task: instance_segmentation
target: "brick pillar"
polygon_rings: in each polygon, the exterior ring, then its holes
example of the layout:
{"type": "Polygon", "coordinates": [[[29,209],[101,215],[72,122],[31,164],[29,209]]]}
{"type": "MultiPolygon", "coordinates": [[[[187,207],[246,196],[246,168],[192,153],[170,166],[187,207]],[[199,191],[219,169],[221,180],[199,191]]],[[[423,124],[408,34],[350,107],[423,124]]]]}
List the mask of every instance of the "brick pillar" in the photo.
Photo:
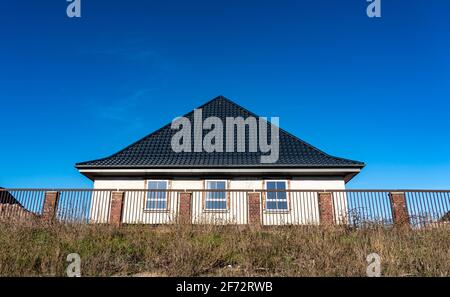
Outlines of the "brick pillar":
{"type": "Polygon", "coordinates": [[[325,225],[333,225],[334,223],[334,212],[333,201],[333,197],[332,193],[328,192],[319,192],[318,194],[319,206],[319,212],[320,224],[325,225]]]}
{"type": "Polygon", "coordinates": [[[409,218],[406,201],[406,196],[404,192],[393,192],[389,194],[392,211],[393,219],[395,227],[396,226],[409,226],[409,218]]]}
{"type": "Polygon", "coordinates": [[[118,191],[116,191],[111,193],[111,207],[109,223],[113,225],[118,226],[121,224],[122,220],[122,213],[124,198],[124,192],[118,191]]]}
{"type": "Polygon", "coordinates": [[[192,203],[192,193],[186,192],[181,192],[183,193],[179,193],[179,223],[186,224],[190,224],[192,221],[191,215],[192,203]]]}
{"type": "Polygon", "coordinates": [[[248,193],[248,212],[249,218],[248,216],[248,221],[251,226],[261,226],[261,204],[260,193],[254,192],[250,192],[252,193],[248,193]]]}
{"type": "Polygon", "coordinates": [[[60,192],[54,191],[47,191],[49,192],[45,192],[45,195],[43,209],[43,213],[42,217],[44,221],[49,223],[53,222],[56,216],[56,213],[59,199],[60,195],[60,192]]]}

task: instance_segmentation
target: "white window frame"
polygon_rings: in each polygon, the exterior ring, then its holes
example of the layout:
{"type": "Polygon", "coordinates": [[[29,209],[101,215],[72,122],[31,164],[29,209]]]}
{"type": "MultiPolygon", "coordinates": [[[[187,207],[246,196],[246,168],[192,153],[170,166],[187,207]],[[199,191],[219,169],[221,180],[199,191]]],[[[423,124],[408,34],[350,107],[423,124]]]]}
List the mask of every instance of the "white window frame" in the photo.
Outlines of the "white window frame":
{"type": "MultiPolygon", "coordinates": [[[[169,180],[165,180],[157,179],[159,180],[153,179],[148,179],[150,180],[146,180],[146,190],[145,201],[144,210],[147,211],[155,212],[162,211],[167,211],[169,208],[169,197],[170,193],[166,190],[169,190],[170,186],[170,184],[169,180]],[[160,191],[165,193],[165,200],[156,198],[149,198],[149,194],[152,192],[149,188],[149,183],[152,182],[166,182],[166,187],[165,191],[160,191]],[[164,208],[150,208],[147,206],[149,201],[165,201],[166,203],[166,207],[164,208]]],[[[158,191],[153,191],[156,192],[158,191]]]]}
{"type": "Polygon", "coordinates": [[[265,180],[264,183],[264,187],[266,191],[265,194],[266,194],[264,198],[264,208],[265,212],[289,212],[290,210],[290,196],[288,191],[286,191],[286,200],[282,199],[270,199],[270,202],[282,202],[286,201],[286,208],[284,209],[271,209],[267,207],[267,204],[269,200],[268,198],[268,194],[267,189],[268,191],[267,183],[270,182],[284,182],[285,184],[285,189],[289,191],[289,181],[287,180],[265,180]]]}
{"type": "Polygon", "coordinates": [[[204,186],[205,192],[203,209],[207,212],[224,212],[228,211],[229,207],[228,198],[228,191],[227,193],[228,187],[228,180],[205,180],[204,182],[204,186]],[[207,203],[207,201],[223,201],[223,199],[219,199],[215,198],[211,199],[208,199],[208,182],[224,182],[225,184],[225,190],[224,188],[225,195],[225,199],[226,207],[222,209],[216,209],[208,208],[206,207],[207,203]]]}

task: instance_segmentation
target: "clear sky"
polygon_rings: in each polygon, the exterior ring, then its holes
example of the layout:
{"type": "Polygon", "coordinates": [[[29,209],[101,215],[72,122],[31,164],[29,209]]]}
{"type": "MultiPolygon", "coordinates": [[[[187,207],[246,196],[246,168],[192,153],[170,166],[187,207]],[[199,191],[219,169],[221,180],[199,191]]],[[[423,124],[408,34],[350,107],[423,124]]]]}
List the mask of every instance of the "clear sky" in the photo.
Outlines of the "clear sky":
{"type": "Polygon", "coordinates": [[[382,18],[372,20],[366,16],[366,0],[336,0],[280,1],[248,0],[206,1],[82,0],[82,18],[72,20],[66,16],[67,1],[31,1],[1,0],[0,5],[0,187],[91,187],[91,182],[74,169],[75,163],[109,155],[218,95],[223,95],[262,116],[278,116],[283,128],[332,155],[363,161],[367,164],[362,173],[347,185],[352,188],[423,188],[450,189],[450,0],[382,0],[382,18]]]}

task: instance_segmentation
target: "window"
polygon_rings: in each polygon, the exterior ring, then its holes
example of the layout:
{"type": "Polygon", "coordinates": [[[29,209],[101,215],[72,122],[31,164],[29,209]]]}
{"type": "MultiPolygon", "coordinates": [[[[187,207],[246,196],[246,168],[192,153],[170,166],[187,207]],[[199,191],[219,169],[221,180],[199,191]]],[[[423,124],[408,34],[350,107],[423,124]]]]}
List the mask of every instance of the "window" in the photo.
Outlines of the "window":
{"type": "MultiPolygon", "coordinates": [[[[205,202],[205,209],[208,210],[226,210],[227,208],[227,195],[226,191],[218,191],[210,192],[206,191],[205,202]]],[[[226,190],[226,181],[206,181],[206,189],[209,190],[226,190]]]]}
{"type": "Polygon", "coordinates": [[[287,197],[287,193],[286,191],[282,192],[270,192],[270,190],[275,191],[273,190],[283,191],[281,190],[286,190],[286,181],[268,181],[267,180],[266,185],[268,191],[266,197],[266,209],[269,210],[288,210],[287,197]]]}
{"type": "Polygon", "coordinates": [[[167,190],[168,186],[168,182],[166,181],[148,181],[148,188],[146,204],[146,209],[149,210],[160,210],[167,209],[167,191],[155,191],[158,190],[167,190]]]}

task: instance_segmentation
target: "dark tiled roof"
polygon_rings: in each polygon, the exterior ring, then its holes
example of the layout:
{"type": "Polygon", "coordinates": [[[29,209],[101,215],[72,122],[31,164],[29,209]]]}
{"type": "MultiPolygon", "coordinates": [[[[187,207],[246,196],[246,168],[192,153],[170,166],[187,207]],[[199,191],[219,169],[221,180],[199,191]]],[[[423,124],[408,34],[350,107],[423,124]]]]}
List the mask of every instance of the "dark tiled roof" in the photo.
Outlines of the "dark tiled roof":
{"type": "MultiPolygon", "coordinates": [[[[171,124],[169,124],[109,157],[102,159],[75,164],[77,168],[143,168],[182,167],[186,168],[193,167],[230,167],[234,168],[257,167],[351,167],[362,168],[365,163],[331,156],[308,144],[280,128],[279,134],[280,152],[278,162],[271,164],[261,164],[260,159],[261,155],[267,155],[260,152],[258,147],[258,152],[215,152],[211,153],[185,152],[177,153],[172,150],[171,145],[172,136],[178,131],[171,129],[171,124]]],[[[226,117],[241,117],[246,118],[250,116],[259,117],[256,115],[224,97],[219,96],[199,107],[203,113],[203,118],[214,116],[219,118],[225,123],[226,117]]],[[[193,122],[194,111],[184,115],[193,122]]]]}

